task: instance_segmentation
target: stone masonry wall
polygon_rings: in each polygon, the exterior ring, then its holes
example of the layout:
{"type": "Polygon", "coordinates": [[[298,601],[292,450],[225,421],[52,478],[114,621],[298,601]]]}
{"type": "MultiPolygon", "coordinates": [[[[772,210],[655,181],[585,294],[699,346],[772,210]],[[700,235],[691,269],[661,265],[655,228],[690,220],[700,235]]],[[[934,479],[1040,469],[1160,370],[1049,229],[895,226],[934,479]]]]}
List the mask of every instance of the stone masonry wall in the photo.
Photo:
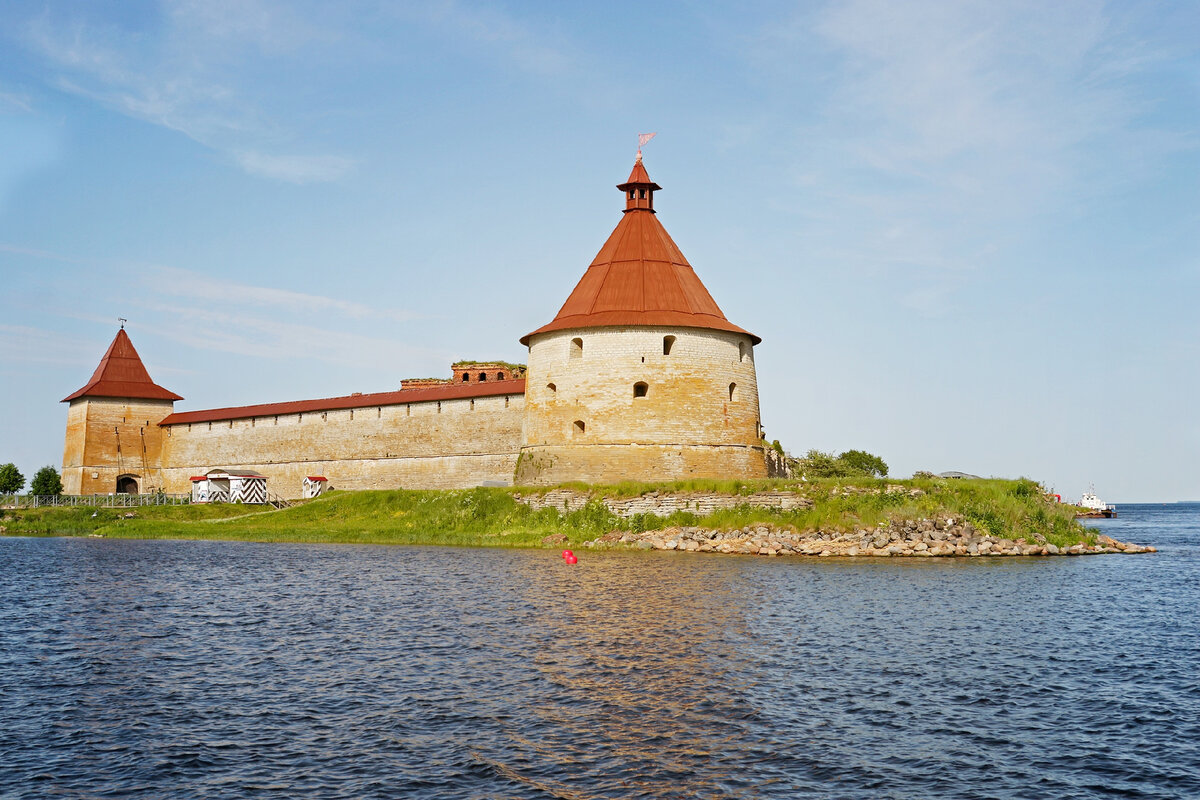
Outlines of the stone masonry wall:
{"type": "Polygon", "coordinates": [[[759,431],[759,404],[751,341],[746,335],[704,329],[641,327],[564,330],[538,335],[531,341],[526,386],[526,421],[517,483],[543,485],[570,480],[613,482],[626,479],[658,481],[694,477],[765,477],[766,467],[759,431]],[[675,337],[669,354],[663,353],[665,336],[675,337]],[[635,384],[645,383],[645,396],[636,396],[635,384]],[[582,339],[582,349],[572,343],[582,339]]]}
{"type": "Polygon", "coordinates": [[[115,492],[118,475],[135,475],[140,492],[150,492],[162,487],[165,479],[160,468],[163,431],[157,423],[172,411],[173,403],[168,401],[84,397],[71,401],[68,409],[62,475],[65,494],[107,494],[115,492]]]}
{"type": "Polygon", "coordinates": [[[427,488],[432,489],[473,487],[485,481],[511,482],[519,448],[524,410],[522,394],[349,409],[166,426],[163,453],[168,492],[190,491],[189,477],[215,468],[248,469],[267,475],[270,492],[288,498],[301,497],[303,476],[323,474],[335,489],[427,488]]]}
{"type": "Polygon", "coordinates": [[[580,510],[593,500],[597,499],[612,513],[624,517],[647,513],[665,517],[676,512],[689,512],[704,516],[720,510],[746,505],[753,507],[786,510],[809,508],[813,505],[810,500],[793,492],[777,492],[765,491],[743,496],[713,493],[690,493],[652,492],[633,498],[597,498],[588,493],[569,489],[554,489],[543,493],[522,495],[517,493],[514,498],[536,510],[551,508],[565,512],[580,510]]]}

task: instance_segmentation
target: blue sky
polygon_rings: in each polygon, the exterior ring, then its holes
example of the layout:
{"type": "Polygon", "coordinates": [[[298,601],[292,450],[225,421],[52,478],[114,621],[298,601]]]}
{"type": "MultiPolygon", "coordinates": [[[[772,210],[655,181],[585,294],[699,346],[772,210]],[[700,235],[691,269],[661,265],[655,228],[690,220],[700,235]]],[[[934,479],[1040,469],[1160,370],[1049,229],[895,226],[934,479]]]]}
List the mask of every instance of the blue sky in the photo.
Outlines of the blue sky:
{"type": "Polygon", "coordinates": [[[644,152],[661,219],[730,319],[764,337],[757,355],[764,427],[791,451],[865,449],[882,455],[897,476],[921,469],[1032,477],[1074,498],[1091,484],[1109,501],[1200,499],[1200,5],[1189,2],[835,2],[527,4],[305,2],[17,2],[0,6],[0,463],[13,460],[27,473],[61,460],[66,395],[84,384],[123,318],[155,380],[184,396],[183,410],[394,389],[404,377],[445,375],[453,358],[525,359],[517,338],[551,319],[620,216],[618,184],[629,172],[639,131],[659,132],[644,152]]]}

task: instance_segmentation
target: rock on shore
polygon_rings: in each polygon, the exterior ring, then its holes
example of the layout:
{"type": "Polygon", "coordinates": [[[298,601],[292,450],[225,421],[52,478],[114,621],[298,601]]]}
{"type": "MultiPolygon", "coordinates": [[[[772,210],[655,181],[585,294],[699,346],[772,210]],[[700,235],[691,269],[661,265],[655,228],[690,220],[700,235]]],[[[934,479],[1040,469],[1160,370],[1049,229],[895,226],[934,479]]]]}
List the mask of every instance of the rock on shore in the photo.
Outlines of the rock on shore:
{"type": "Polygon", "coordinates": [[[761,525],[727,531],[690,527],[677,527],[639,533],[613,531],[597,539],[583,543],[585,547],[616,547],[772,556],[795,555],[819,556],[922,557],[1064,556],[1109,553],[1155,553],[1157,548],[1120,542],[1102,534],[1095,537],[1092,544],[1079,543],[1062,549],[1038,536],[1035,541],[997,537],[982,533],[969,524],[950,518],[894,521],[873,529],[862,529],[846,532],[827,532],[812,530],[798,532],[761,525]]]}

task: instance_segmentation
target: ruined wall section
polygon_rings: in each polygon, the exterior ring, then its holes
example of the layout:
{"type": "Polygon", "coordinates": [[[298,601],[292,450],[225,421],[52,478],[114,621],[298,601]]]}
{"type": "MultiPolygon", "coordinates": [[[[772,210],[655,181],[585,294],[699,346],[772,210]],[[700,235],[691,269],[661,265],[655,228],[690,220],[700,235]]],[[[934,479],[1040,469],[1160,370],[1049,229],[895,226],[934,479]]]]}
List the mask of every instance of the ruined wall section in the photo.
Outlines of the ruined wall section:
{"type": "Polygon", "coordinates": [[[519,450],[524,409],[523,395],[514,394],[266,416],[165,426],[164,451],[168,492],[190,491],[190,477],[217,468],[253,470],[267,476],[269,492],[289,499],[300,497],[305,475],[324,475],[334,489],[450,489],[476,486],[486,481],[511,482],[519,450]]]}
{"type": "Polygon", "coordinates": [[[693,478],[766,477],[766,466],[759,429],[759,403],[751,338],[747,335],[703,328],[639,327],[571,329],[540,334],[531,339],[526,384],[526,416],[523,443],[516,478],[517,484],[544,485],[567,481],[609,483],[627,479],[653,481],[693,478]]]}
{"type": "Polygon", "coordinates": [[[140,492],[152,492],[164,486],[165,478],[162,469],[162,444],[164,432],[157,424],[173,411],[173,402],[160,400],[84,397],[69,402],[62,474],[64,493],[72,495],[105,494],[115,493],[118,476],[134,475],[140,492]]]}

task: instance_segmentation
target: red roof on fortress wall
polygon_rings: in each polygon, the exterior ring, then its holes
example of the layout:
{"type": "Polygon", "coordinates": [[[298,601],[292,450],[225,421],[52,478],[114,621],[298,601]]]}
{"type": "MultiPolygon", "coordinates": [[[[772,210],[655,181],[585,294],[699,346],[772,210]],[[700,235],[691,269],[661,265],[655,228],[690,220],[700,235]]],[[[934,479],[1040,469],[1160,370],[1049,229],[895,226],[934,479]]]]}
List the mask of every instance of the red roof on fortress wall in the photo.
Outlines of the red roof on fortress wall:
{"type": "Polygon", "coordinates": [[[182,400],[182,397],[154,383],[123,327],[117,334],[89,381],[84,387],[65,398],[62,402],[67,402],[84,396],[170,400],[182,400]]]}
{"type": "Polygon", "coordinates": [[[653,207],[653,192],[661,187],[652,182],[639,158],[627,182],[617,187],[627,194],[626,208],[622,218],[554,319],[521,339],[522,344],[528,344],[530,337],[540,333],[571,328],[641,325],[707,328],[746,334],[757,344],[761,339],[727,320],[723,313],[657,217],[653,207]]]}
{"type": "Polygon", "coordinates": [[[296,401],[173,413],[158,423],[162,426],[325,411],[495,396],[525,394],[525,380],[511,380],[480,383],[467,383],[409,389],[390,392],[359,394],[323,399],[296,401]]]}

